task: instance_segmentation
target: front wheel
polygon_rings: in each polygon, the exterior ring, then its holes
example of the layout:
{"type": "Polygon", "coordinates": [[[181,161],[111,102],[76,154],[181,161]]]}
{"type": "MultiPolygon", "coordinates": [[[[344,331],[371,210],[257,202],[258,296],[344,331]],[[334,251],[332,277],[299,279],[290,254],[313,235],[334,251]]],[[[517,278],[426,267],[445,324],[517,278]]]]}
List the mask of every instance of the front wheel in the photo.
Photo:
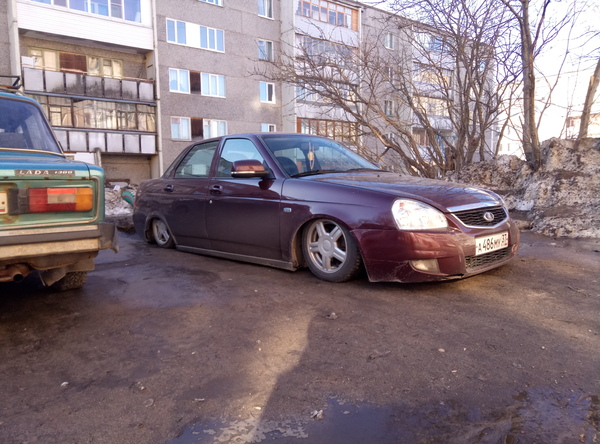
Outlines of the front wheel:
{"type": "Polygon", "coordinates": [[[320,219],[310,223],[304,231],[302,245],[304,256],[312,273],[320,279],[331,282],[342,282],[350,280],[357,275],[361,267],[361,258],[358,248],[354,239],[347,229],[333,221],[325,219],[320,219]]]}
{"type": "Polygon", "coordinates": [[[152,220],[151,224],[152,240],[159,246],[163,248],[169,248],[173,247],[174,243],[172,236],[166,223],[160,219],[156,218],[152,220]]]}

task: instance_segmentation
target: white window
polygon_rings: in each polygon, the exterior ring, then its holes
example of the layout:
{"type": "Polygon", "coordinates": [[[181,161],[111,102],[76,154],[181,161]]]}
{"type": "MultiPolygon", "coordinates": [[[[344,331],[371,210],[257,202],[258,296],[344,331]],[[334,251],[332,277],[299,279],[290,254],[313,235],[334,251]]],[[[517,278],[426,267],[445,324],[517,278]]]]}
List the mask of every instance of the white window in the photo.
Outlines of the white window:
{"type": "Polygon", "coordinates": [[[224,31],[192,23],[184,22],[171,19],[167,19],[167,42],[173,43],[220,52],[224,52],[224,31]]]}
{"type": "Polygon", "coordinates": [[[275,103],[275,85],[272,83],[260,82],[260,101],[267,103],[275,103]]]}
{"type": "Polygon", "coordinates": [[[222,6],[222,0],[199,0],[206,3],[209,3],[215,5],[222,6]]]}
{"type": "Polygon", "coordinates": [[[201,93],[206,96],[225,97],[225,77],[221,75],[210,74],[206,73],[202,73],[201,78],[201,93]]]}
{"type": "Polygon", "coordinates": [[[76,10],[104,16],[108,16],[135,22],[141,22],[141,9],[140,0],[112,0],[109,4],[109,0],[70,0],[68,3],[67,0],[33,0],[41,3],[50,4],[55,6],[66,7],[76,10]]]}
{"type": "Polygon", "coordinates": [[[259,60],[263,60],[272,61],[274,60],[273,49],[273,42],[269,41],[262,40],[258,40],[258,54],[259,60]]]}
{"type": "Polygon", "coordinates": [[[261,132],[276,132],[276,125],[272,124],[267,124],[263,123],[262,125],[261,123],[261,132]]]}
{"type": "Polygon", "coordinates": [[[185,45],[187,41],[186,34],[186,22],[178,21],[170,19],[167,19],[167,41],[173,43],[177,43],[185,45]]]}
{"type": "Polygon", "coordinates": [[[203,137],[206,139],[216,137],[223,136],[227,134],[227,122],[220,120],[214,120],[204,119],[203,126],[203,137]]]}
{"type": "Polygon", "coordinates": [[[261,16],[269,18],[273,18],[273,0],[258,0],[258,15],[261,16]]]}
{"type": "Polygon", "coordinates": [[[180,117],[171,117],[171,140],[184,140],[188,141],[191,140],[191,131],[190,118],[180,117]]]}
{"type": "Polygon", "coordinates": [[[391,117],[394,115],[394,110],[393,101],[391,100],[384,100],[384,112],[386,116],[391,117]]]}
{"type": "Polygon", "coordinates": [[[169,71],[169,89],[171,92],[190,93],[190,73],[186,70],[170,68],[169,71]]]}
{"type": "Polygon", "coordinates": [[[200,26],[200,48],[207,49],[220,52],[224,52],[224,31],[216,29],[203,26],[200,26]]]}
{"type": "Polygon", "coordinates": [[[385,48],[390,49],[395,49],[395,35],[391,33],[386,33],[384,43],[385,48]]]}

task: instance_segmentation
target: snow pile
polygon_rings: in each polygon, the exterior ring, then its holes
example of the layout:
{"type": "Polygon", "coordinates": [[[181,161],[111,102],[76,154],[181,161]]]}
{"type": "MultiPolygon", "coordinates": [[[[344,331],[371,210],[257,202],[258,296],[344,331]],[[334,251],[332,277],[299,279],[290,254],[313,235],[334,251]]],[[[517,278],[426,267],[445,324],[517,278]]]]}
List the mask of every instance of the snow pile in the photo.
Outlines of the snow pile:
{"type": "Polygon", "coordinates": [[[542,166],[537,172],[533,172],[526,162],[514,156],[502,156],[489,161],[468,165],[460,171],[448,174],[447,180],[470,184],[489,189],[503,196],[514,217],[521,220],[522,227],[530,228],[535,232],[554,237],[587,238],[600,238],[600,139],[587,139],[576,149],[574,141],[569,140],[551,139],[542,144],[542,166]]]}
{"type": "Polygon", "coordinates": [[[120,231],[130,232],[134,231],[132,218],[133,210],[133,201],[138,186],[121,183],[115,184],[111,183],[107,183],[105,190],[105,210],[106,220],[115,224],[120,231]]]}

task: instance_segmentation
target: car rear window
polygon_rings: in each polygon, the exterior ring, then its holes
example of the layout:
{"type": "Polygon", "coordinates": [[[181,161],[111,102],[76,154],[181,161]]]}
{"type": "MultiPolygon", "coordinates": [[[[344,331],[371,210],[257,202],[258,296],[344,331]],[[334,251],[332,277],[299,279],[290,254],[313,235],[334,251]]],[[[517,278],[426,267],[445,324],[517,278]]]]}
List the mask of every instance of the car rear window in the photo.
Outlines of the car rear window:
{"type": "Polygon", "coordinates": [[[46,151],[60,153],[61,151],[40,109],[33,104],[27,101],[18,99],[0,98],[0,148],[24,149],[46,151]]]}

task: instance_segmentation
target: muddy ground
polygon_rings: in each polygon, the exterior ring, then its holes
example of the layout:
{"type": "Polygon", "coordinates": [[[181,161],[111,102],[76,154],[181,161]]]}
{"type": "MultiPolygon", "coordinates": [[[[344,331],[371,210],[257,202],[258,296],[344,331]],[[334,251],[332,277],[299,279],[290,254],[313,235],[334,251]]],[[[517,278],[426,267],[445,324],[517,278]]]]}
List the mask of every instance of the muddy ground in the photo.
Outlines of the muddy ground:
{"type": "Polygon", "coordinates": [[[308,271],[289,272],[151,247],[133,235],[121,234],[121,253],[102,252],[84,289],[58,294],[43,288],[32,275],[24,283],[0,285],[0,443],[177,443],[265,442],[356,443],[600,443],[600,241],[559,241],[525,232],[519,257],[507,266],[466,280],[424,285],[372,284],[363,279],[344,284],[329,284],[313,278],[308,271]]]}

